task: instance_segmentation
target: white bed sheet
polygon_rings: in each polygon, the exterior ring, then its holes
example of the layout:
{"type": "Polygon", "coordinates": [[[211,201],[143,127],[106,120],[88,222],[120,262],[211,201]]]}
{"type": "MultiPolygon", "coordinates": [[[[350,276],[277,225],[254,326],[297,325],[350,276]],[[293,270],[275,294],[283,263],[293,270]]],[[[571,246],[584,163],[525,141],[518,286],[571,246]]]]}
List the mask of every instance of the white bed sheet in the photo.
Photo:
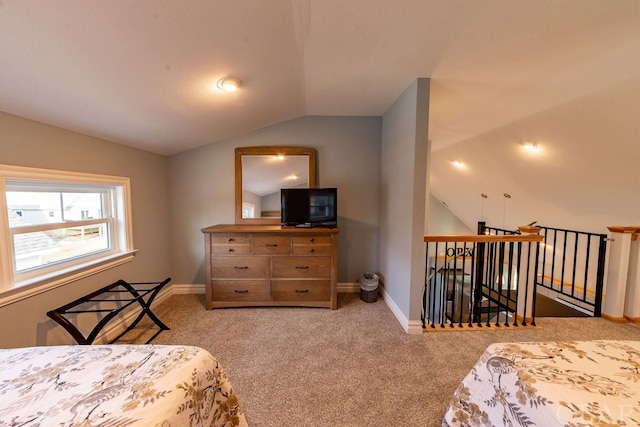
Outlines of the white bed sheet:
{"type": "Polygon", "coordinates": [[[203,349],[188,346],[124,345],[105,345],[101,346],[73,346],[39,347],[0,350],[0,426],[102,426],[106,427],[137,426],[246,426],[246,421],[232,387],[224,371],[213,356],[203,349]]]}
{"type": "Polygon", "coordinates": [[[593,341],[521,343],[503,343],[490,345],[456,391],[443,421],[443,426],[607,426],[640,426],[640,341],[593,341]]]}

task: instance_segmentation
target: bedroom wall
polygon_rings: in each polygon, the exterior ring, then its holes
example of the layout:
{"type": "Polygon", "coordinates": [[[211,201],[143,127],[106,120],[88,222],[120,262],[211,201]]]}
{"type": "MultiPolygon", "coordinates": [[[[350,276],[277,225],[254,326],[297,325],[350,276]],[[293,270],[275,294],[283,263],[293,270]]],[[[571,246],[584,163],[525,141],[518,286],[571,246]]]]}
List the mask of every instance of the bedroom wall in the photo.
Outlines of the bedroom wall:
{"type": "Polygon", "coordinates": [[[204,284],[204,240],[201,229],[214,224],[234,224],[234,151],[236,147],[281,145],[314,147],[317,151],[318,186],[338,188],[338,225],[340,229],[339,240],[338,282],[356,282],[363,272],[378,270],[378,251],[380,168],[380,117],[348,117],[306,116],[281,123],[175,155],[169,159],[171,221],[173,272],[176,282],[186,284],[204,284]]]}
{"type": "Polygon", "coordinates": [[[32,121],[0,112],[0,163],[11,165],[131,177],[134,245],[138,251],[133,261],[106,271],[0,308],[0,323],[2,330],[0,337],[0,347],[6,348],[10,347],[75,343],[62,328],[46,317],[46,312],[121,278],[130,281],[160,280],[169,276],[171,271],[170,242],[168,233],[169,225],[168,166],[166,157],[130,148],[117,144],[32,121]]]}
{"type": "Polygon", "coordinates": [[[385,297],[402,325],[408,330],[412,321],[420,320],[420,299],[422,285],[424,281],[425,249],[423,238],[425,231],[427,196],[428,131],[429,79],[417,79],[396,101],[392,107],[384,114],[382,124],[381,202],[380,207],[381,222],[380,231],[380,269],[385,279],[385,297]]]}
{"type": "Polygon", "coordinates": [[[429,195],[428,224],[428,234],[435,235],[463,235],[476,234],[475,230],[472,230],[468,227],[440,201],[431,194],[429,195]]]}

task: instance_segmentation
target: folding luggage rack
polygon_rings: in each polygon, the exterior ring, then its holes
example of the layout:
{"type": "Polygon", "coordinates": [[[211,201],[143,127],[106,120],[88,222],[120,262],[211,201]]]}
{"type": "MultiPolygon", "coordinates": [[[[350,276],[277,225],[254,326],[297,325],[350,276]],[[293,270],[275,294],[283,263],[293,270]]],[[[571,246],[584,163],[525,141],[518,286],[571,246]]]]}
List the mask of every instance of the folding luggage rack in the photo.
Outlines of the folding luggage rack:
{"type": "Polygon", "coordinates": [[[91,345],[103,328],[115,317],[128,307],[137,302],[141,306],[142,311],[126,330],[108,343],[112,344],[136,326],[146,314],[160,329],[145,343],[150,343],[161,331],[170,329],[151,311],[151,305],[160,291],[172,278],[168,278],[160,282],[137,282],[131,283],[121,280],[106,286],[54,310],[47,312],[47,316],[59,324],[81,345],[91,345]],[[102,317],[86,337],[80,331],[66,316],[83,314],[88,313],[108,313],[102,317]]]}

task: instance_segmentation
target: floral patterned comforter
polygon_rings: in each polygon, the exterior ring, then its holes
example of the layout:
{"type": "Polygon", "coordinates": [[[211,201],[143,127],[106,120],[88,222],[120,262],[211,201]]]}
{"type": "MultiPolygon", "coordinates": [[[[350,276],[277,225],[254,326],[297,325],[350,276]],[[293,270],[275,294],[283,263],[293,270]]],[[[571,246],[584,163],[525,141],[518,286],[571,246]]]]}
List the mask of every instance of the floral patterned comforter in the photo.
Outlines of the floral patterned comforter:
{"type": "Polygon", "coordinates": [[[212,355],[203,349],[188,346],[124,345],[38,347],[0,350],[0,426],[96,426],[113,427],[136,426],[226,426],[247,426],[246,421],[225,372],[212,355]]]}
{"type": "Polygon", "coordinates": [[[640,341],[617,341],[602,340],[594,341],[494,344],[489,346],[468,375],[464,379],[456,391],[443,421],[443,426],[621,426],[640,425],[640,341]]]}

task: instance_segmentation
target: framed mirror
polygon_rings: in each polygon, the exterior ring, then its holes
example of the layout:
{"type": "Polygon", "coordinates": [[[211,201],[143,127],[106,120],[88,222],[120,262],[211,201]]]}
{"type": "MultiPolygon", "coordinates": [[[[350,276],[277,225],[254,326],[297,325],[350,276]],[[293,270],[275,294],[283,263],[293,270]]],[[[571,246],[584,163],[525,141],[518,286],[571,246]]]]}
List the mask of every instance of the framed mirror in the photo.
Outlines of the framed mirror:
{"type": "Polygon", "coordinates": [[[280,224],[280,188],[316,188],[316,153],[315,149],[303,147],[269,146],[267,147],[247,147],[235,149],[235,224],[280,224]]]}

